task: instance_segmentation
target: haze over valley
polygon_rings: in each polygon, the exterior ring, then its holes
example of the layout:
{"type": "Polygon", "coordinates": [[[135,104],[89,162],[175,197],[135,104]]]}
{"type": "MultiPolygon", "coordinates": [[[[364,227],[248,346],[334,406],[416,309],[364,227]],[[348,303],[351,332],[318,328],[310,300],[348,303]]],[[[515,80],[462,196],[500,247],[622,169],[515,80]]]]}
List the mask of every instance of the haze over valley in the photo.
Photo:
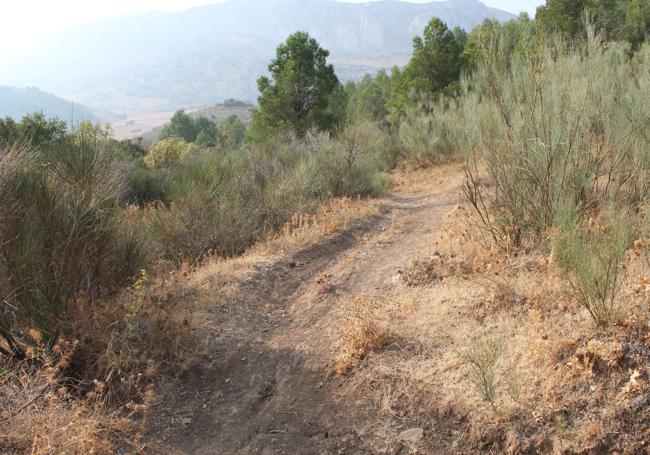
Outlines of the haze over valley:
{"type": "MultiPolygon", "coordinates": [[[[175,13],[149,12],[104,19],[72,27],[54,36],[41,46],[13,58],[0,68],[0,84],[18,87],[34,87],[76,103],[90,106],[95,119],[113,122],[121,135],[138,134],[159,125],[177,109],[210,106],[229,98],[255,102],[258,95],[256,81],[260,74],[266,73],[269,60],[274,56],[276,45],[296,30],[306,30],[330,51],[330,59],[342,81],[359,79],[365,74],[407,63],[412,50],[412,40],[432,17],[439,17],[451,27],[459,26],[468,31],[488,17],[505,20],[515,17],[509,13],[488,7],[477,0],[449,0],[418,4],[391,0],[366,3],[347,3],[330,0],[232,0],[175,13]]],[[[17,114],[8,101],[0,104],[0,116],[17,114]]],[[[60,110],[52,109],[45,96],[41,106],[47,115],[60,115],[60,110]]]]}

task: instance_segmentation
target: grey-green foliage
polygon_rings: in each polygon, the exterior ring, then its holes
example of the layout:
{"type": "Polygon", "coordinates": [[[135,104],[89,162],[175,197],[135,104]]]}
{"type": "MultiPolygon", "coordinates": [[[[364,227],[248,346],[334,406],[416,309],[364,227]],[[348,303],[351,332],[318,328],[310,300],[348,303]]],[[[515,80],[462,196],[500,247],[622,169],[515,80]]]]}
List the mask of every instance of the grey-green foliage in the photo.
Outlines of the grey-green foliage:
{"type": "Polygon", "coordinates": [[[235,115],[231,115],[220,123],[218,127],[217,137],[219,145],[223,149],[231,149],[239,147],[244,141],[246,133],[246,127],[240,119],[235,115]]]}
{"type": "Polygon", "coordinates": [[[182,157],[179,162],[165,169],[167,183],[165,190],[170,205],[151,212],[150,219],[154,237],[167,258],[196,261],[210,252],[223,256],[238,254],[267,233],[278,229],[296,213],[312,211],[322,201],[335,196],[376,195],[385,189],[386,181],[379,175],[384,166],[389,139],[373,122],[351,124],[334,137],[324,133],[309,135],[301,139],[292,136],[280,137],[264,143],[249,144],[220,153],[201,150],[182,157]]]}
{"type": "Polygon", "coordinates": [[[480,63],[486,60],[498,58],[502,65],[507,66],[513,55],[521,56],[536,52],[540,37],[536,35],[535,22],[525,13],[521,13],[517,19],[505,22],[501,22],[495,19],[486,19],[469,33],[462,57],[465,69],[471,72],[475,70],[480,63]]]}
{"type": "Polygon", "coordinates": [[[347,115],[348,119],[357,120],[369,119],[375,121],[386,121],[389,114],[387,104],[391,95],[391,82],[390,77],[384,70],[380,70],[375,77],[367,75],[359,82],[348,82],[345,87],[348,102],[347,111],[347,115]]]}
{"type": "Polygon", "coordinates": [[[312,147],[317,158],[324,186],[329,196],[378,195],[385,187],[385,183],[377,171],[388,166],[391,143],[387,135],[375,124],[369,121],[351,123],[340,130],[334,139],[326,134],[321,134],[312,138],[312,147]]]}
{"type": "Polygon", "coordinates": [[[23,149],[10,146],[0,148],[0,159],[3,169],[0,173],[0,268],[4,276],[0,283],[0,295],[10,296],[13,319],[25,320],[53,335],[67,325],[69,310],[75,298],[81,292],[90,297],[95,296],[107,288],[124,284],[140,266],[148,260],[142,229],[136,229],[122,218],[118,203],[125,188],[123,174],[104,139],[80,134],[60,142],[41,153],[28,146],[23,149]]]}
{"type": "Polygon", "coordinates": [[[497,399],[497,391],[496,382],[497,376],[496,367],[505,347],[505,339],[497,337],[488,337],[477,341],[466,350],[461,356],[471,383],[484,400],[494,405],[497,399]]]}
{"type": "Polygon", "coordinates": [[[462,119],[452,133],[456,149],[465,153],[467,176],[465,190],[495,240],[519,245],[527,240],[540,241],[553,224],[560,201],[568,199],[578,208],[580,217],[601,204],[605,193],[619,204],[628,205],[643,198],[647,190],[647,170],[650,163],[650,137],[646,132],[650,117],[650,105],[646,101],[650,83],[650,48],[646,45],[633,61],[629,59],[627,46],[620,44],[600,45],[594,33],[590,41],[572,49],[559,42],[529,57],[515,56],[509,66],[501,65],[497,59],[483,61],[471,78],[463,80],[463,96],[455,107],[457,118],[462,119]]]}
{"type": "Polygon", "coordinates": [[[580,224],[577,208],[569,200],[561,205],[556,214],[556,232],[554,236],[554,251],[556,260],[567,276],[581,304],[599,325],[606,326],[615,320],[615,299],[620,283],[621,267],[632,238],[632,225],[629,215],[623,210],[618,210],[612,206],[607,207],[600,219],[589,219],[587,223],[580,224]]]}
{"type": "Polygon", "coordinates": [[[456,108],[450,108],[449,104],[455,107],[455,102],[452,98],[440,103],[432,103],[427,106],[408,109],[399,122],[398,135],[402,161],[413,167],[420,168],[445,162],[456,153],[456,145],[453,138],[454,131],[458,126],[458,122],[462,122],[462,118],[457,117],[459,112],[456,108]]]}

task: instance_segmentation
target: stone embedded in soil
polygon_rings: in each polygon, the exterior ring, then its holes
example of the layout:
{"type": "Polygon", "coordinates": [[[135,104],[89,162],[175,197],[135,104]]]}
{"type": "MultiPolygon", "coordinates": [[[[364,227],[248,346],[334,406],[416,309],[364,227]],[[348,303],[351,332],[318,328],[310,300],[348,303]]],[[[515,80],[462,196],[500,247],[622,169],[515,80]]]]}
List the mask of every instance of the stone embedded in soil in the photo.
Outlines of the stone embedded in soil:
{"type": "Polygon", "coordinates": [[[398,441],[407,442],[405,443],[415,444],[419,442],[423,438],[424,434],[424,430],[420,428],[412,428],[407,430],[406,430],[399,434],[397,438],[398,441]]]}

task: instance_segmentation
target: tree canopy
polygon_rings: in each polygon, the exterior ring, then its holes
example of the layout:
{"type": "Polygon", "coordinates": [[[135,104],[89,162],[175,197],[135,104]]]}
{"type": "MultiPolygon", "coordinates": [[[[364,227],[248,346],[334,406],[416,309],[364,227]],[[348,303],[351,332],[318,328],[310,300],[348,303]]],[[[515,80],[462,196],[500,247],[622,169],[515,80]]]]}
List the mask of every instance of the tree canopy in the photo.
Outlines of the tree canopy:
{"type": "Polygon", "coordinates": [[[20,122],[16,122],[10,116],[0,120],[0,143],[24,142],[36,146],[42,146],[65,137],[67,133],[67,126],[64,121],[57,119],[49,119],[41,112],[38,112],[24,116],[20,122]]]}
{"type": "Polygon", "coordinates": [[[298,32],[288,37],[286,42],[280,45],[277,49],[275,58],[268,67],[271,78],[264,76],[258,79],[258,87],[261,94],[258,99],[259,107],[253,114],[253,134],[259,136],[285,131],[291,131],[301,138],[309,129],[330,130],[336,126],[340,116],[338,110],[342,103],[343,90],[332,65],[327,63],[328,51],[320,47],[319,43],[306,32],[298,32]]]}
{"type": "Polygon", "coordinates": [[[160,139],[167,139],[174,138],[181,139],[189,144],[195,142],[200,138],[201,145],[212,146],[216,143],[217,135],[217,127],[215,123],[205,117],[193,118],[182,110],[178,110],[172,117],[169,123],[164,126],[160,135],[160,139]]]}
{"type": "Polygon", "coordinates": [[[223,149],[228,149],[235,148],[241,145],[245,139],[246,127],[240,119],[235,115],[231,115],[219,124],[217,135],[218,144],[223,149]]]}
{"type": "Polygon", "coordinates": [[[544,33],[562,33],[571,38],[584,34],[587,13],[598,30],[604,33],[606,40],[627,41],[634,47],[638,47],[643,41],[650,30],[650,2],[646,0],[547,0],[546,4],[538,8],[536,19],[544,33]]]}
{"type": "Polygon", "coordinates": [[[450,30],[444,22],[437,18],[433,18],[426,26],[422,37],[418,36],[413,39],[413,55],[403,71],[395,68],[392,73],[393,82],[392,86],[391,109],[400,111],[424,96],[431,96],[454,91],[454,85],[459,80],[463,65],[462,55],[467,38],[466,32],[459,28],[450,30]]]}
{"type": "Polygon", "coordinates": [[[391,80],[389,75],[384,70],[380,70],[375,77],[367,75],[359,82],[348,82],[345,87],[348,104],[348,115],[353,119],[384,120],[388,114],[386,103],[390,97],[391,91],[391,80]]]}

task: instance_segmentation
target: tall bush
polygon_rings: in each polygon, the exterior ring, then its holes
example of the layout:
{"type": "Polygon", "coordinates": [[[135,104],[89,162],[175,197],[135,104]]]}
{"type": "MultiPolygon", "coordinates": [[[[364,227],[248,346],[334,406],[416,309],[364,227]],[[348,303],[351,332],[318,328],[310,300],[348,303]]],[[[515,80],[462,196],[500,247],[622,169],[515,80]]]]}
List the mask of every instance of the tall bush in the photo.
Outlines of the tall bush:
{"type": "Polygon", "coordinates": [[[15,320],[22,319],[52,335],[65,328],[72,302],[80,292],[93,297],[113,286],[121,286],[147,259],[147,253],[136,231],[131,230],[123,221],[118,204],[121,194],[125,187],[123,177],[111,153],[107,151],[104,143],[97,138],[81,135],[52,146],[42,154],[31,148],[3,147],[0,151],[1,170],[0,175],[0,268],[4,274],[1,291],[11,302],[11,317],[15,320]]]}
{"type": "Polygon", "coordinates": [[[483,220],[487,230],[497,241],[520,245],[528,240],[538,242],[553,225],[560,201],[568,199],[575,205],[580,220],[602,205],[605,192],[619,204],[630,205],[643,198],[647,191],[647,173],[650,157],[650,137],[645,133],[650,117],[650,106],[644,101],[650,85],[650,55],[646,46],[634,61],[629,59],[627,46],[618,43],[603,48],[592,33],[592,41],[571,49],[561,43],[542,49],[533,57],[515,56],[509,66],[505,67],[488,60],[482,63],[474,75],[463,82],[464,94],[457,108],[457,117],[463,119],[453,133],[457,149],[466,152],[466,193],[483,220]]]}

